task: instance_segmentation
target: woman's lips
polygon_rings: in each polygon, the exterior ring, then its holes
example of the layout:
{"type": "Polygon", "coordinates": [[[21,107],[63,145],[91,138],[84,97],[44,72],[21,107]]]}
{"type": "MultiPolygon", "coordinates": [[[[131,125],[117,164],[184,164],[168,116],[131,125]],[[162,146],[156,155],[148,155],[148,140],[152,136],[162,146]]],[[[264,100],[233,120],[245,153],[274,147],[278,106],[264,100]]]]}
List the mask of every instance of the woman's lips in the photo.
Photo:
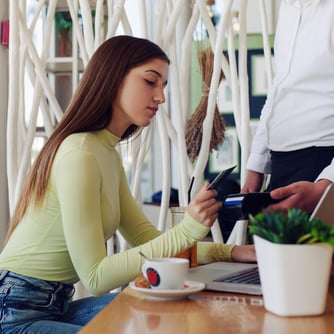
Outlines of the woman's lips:
{"type": "Polygon", "coordinates": [[[148,108],[152,113],[153,116],[155,116],[158,110],[158,108],[156,107],[148,107],[148,108]]]}

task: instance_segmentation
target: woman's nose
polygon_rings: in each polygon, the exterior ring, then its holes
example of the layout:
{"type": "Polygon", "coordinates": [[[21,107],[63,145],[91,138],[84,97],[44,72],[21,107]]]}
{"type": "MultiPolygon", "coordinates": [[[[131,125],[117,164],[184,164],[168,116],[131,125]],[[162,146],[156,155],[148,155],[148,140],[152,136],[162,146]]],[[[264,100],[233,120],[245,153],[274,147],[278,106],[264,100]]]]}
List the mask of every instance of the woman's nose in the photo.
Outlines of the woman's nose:
{"type": "Polygon", "coordinates": [[[154,102],[158,103],[159,104],[164,103],[165,101],[165,96],[163,90],[159,90],[154,96],[153,98],[154,102]]]}

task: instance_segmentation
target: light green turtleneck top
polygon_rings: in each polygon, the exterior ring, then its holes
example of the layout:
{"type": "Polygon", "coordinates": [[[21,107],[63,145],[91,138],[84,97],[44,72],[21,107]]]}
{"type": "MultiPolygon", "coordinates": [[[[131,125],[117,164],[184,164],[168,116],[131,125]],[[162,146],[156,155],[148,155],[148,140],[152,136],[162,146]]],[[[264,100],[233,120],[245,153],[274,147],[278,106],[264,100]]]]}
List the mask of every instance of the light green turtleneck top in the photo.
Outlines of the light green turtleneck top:
{"type": "MultiPolygon", "coordinates": [[[[47,280],[74,283],[80,280],[89,292],[94,295],[99,295],[118,287],[132,280],[140,273],[143,259],[138,252],[140,250],[149,257],[174,256],[204,238],[210,230],[186,213],[183,222],[163,234],[152,225],[132,197],[118,151],[114,148],[120,139],[106,130],[92,133],[80,133],[71,135],[63,141],[57,152],[52,169],[48,188],[42,205],[36,207],[30,206],[23,219],[15,230],[0,256],[0,268],[21,274],[47,280]],[[108,255],[105,247],[106,241],[112,237],[117,229],[132,247],[124,252],[108,255]]],[[[232,245],[216,244],[209,242],[199,242],[198,247],[198,263],[204,263],[231,259],[232,245]]]]}

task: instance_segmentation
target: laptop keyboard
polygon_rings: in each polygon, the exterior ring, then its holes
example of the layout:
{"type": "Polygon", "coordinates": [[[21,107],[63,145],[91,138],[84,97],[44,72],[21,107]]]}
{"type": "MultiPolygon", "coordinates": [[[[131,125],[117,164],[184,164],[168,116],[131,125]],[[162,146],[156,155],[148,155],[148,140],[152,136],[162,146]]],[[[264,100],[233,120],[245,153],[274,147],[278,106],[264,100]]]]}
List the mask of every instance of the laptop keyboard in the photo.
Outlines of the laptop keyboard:
{"type": "Polygon", "coordinates": [[[237,283],[248,284],[252,284],[259,285],[260,283],[260,279],[258,269],[259,268],[255,267],[233,275],[227,277],[219,278],[218,278],[213,281],[220,282],[237,283]]]}

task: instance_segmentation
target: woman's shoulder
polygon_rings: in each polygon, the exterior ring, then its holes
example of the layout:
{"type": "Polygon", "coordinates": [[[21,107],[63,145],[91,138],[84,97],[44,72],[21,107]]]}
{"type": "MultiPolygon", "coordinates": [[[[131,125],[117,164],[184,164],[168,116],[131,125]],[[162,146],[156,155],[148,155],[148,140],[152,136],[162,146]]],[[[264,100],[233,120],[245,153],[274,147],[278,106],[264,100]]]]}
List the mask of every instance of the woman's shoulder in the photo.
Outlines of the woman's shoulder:
{"type": "Polygon", "coordinates": [[[65,138],[62,142],[57,151],[54,161],[53,167],[57,169],[60,167],[61,169],[65,168],[69,165],[80,167],[82,164],[86,165],[91,162],[95,163],[96,157],[96,151],[93,146],[97,147],[96,139],[93,133],[87,132],[83,132],[79,133],[72,134],[65,138]]]}
{"type": "Polygon", "coordinates": [[[66,152],[75,150],[84,149],[90,141],[94,140],[92,134],[88,132],[84,132],[80,133],[75,133],[68,136],[63,140],[60,146],[59,145],[58,153],[62,153],[65,154],[66,152]]]}
{"type": "Polygon", "coordinates": [[[89,132],[73,133],[64,139],[60,147],[66,150],[68,149],[95,150],[99,147],[103,147],[112,150],[116,146],[120,139],[118,138],[105,129],[97,131],[89,132]]]}
{"type": "Polygon", "coordinates": [[[76,133],[72,134],[65,138],[59,147],[56,156],[56,160],[62,159],[66,156],[73,155],[99,157],[97,156],[102,156],[106,157],[108,155],[112,152],[116,152],[114,149],[118,142],[118,138],[114,136],[106,130],[101,130],[94,132],[86,132],[76,133]]]}

